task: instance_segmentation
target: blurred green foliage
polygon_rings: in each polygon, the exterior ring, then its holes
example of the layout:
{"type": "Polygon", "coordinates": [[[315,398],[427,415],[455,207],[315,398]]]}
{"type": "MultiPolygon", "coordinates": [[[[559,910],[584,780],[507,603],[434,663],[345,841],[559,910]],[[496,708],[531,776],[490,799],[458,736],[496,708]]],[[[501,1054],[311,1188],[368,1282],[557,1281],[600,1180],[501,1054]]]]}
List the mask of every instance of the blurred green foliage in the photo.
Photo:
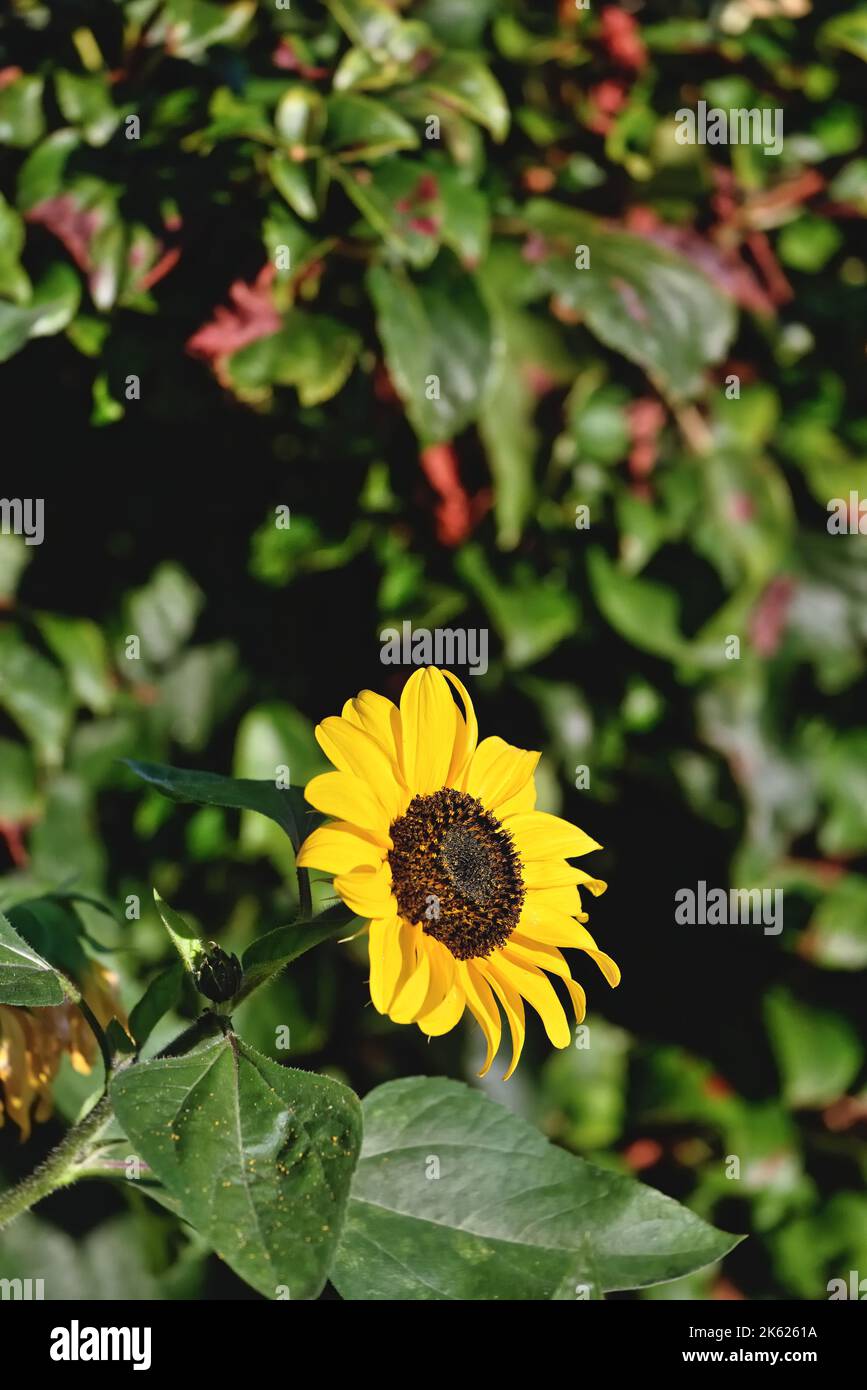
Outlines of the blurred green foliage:
{"type": "MultiPolygon", "coordinates": [[[[0,359],[31,457],[74,460],[77,477],[46,481],[46,543],[0,536],[0,826],[10,854],[0,907],[63,884],[104,896],[121,925],[82,905],[92,950],[111,949],[130,1004],[170,956],[149,893],[154,883],[234,952],[293,915],[292,850],[270,821],[213,807],[183,812],[139,785],[119,760],[130,756],[265,778],[286,763],[299,783],[323,768],[311,726],[364,684],[396,694],[378,659],[378,631],[391,623],[490,628],[492,667],[478,684],[483,729],[543,750],[540,805],[570,814],[605,844],[610,893],[594,907],[594,930],[625,970],[614,1001],[591,999],[591,1045],[548,1057],[538,1037],[501,1098],[566,1146],[641,1176],[727,1228],[752,1234],[718,1269],[648,1295],[825,1298],[828,1279],[867,1269],[867,1105],[863,1037],[867,926],[867,540],[829,530],[829,503],[867,493],[864,333],[867,312],[866,6],[841,3],[646,3],[629,8],[464,0],[294,0],[290,9],[186,0],[49,5],[16,0],[0,26],[0,359]],[[673,893],[697,882],[785,891],[785,930],[675,926],[673,893]],[[698,104],[783,109],[784,150],[677,143],[675,112],[698,104]],[[142,901],[141,921],[123,919],[130,894],[142,901]]],[[[364,948],[358,943],[314,952],[245,1010],[244,1036],[278,1061],[274,1028],[290,1022],[293,1056],[349,1077],[359,1089],[416,1071],[473,1075],[474,1040],[449,1037],[430,1047],[363,1008],[364,948]]],[[[96,1199],[84,1218],[60,1195],[25,1231],[62,1268],[77,1237],[77,1288],[106,1289],[106,1260],[133,1286],[176,1298],[238,1290],[166,1213],[122,1199],[107,1224],[96,1199]]],[[[88,1082],[64,1071],[57,1106],[68,1119],[79,1109],[88,1082]]],[[[7,1126],[0,1155],[7,1176],[25,1169],[7,1126]]],[[[4,471],[4,491],[30,496],[31,481],[4,471]]]]}

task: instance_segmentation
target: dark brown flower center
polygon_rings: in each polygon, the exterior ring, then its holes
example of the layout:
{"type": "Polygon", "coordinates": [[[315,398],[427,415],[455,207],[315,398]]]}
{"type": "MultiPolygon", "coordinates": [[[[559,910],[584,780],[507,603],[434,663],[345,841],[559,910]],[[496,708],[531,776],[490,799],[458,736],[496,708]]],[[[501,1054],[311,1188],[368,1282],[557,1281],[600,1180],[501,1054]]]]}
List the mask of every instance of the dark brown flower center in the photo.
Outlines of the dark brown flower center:
{"type": "Polygon", "coordinates": [[[431,795],[414,797],[403,816],[390,827],[394,847],[389,854],[394,893],[402,916],[441,943],[459,960],[488,956],[506,942],[518,923],[525,894],[519,859],[509,832],[474,797],[453,789],[444,789],[431,795]]]}

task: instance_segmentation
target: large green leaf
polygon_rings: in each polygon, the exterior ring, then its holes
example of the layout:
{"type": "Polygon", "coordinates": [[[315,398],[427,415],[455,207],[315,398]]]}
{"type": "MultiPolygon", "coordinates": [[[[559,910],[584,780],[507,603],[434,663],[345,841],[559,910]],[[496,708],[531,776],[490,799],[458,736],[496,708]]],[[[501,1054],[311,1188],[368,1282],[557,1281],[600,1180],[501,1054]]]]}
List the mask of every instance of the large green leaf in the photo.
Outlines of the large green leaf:
{"type": "Polygon", "coordinates": [[[361,1135],[361,1109],[353,1092],[330,1078],[282,1067],[262,1056],[231,1033],[219,1033],[186,1054],[134,1065],[116,1076],[110,1090],[119,1121],[144,1160],[180,1204],[183,1214],[238,1274],[266,1297],[315,1298],[323,1287],[341,1228],[351,1177],[357,1158],[361,1135]]]}
{"type": "Polygon", "coordinates": [[[389,372],[419,438],[424,444],[450,440],[475,418],[481,406],[490,363],[491,331],[489,316],[473,277],[461,270],[453,258],[444,252],[427,274],[413,281],[404,270],[373,267],[367,281],[377,311],[378,329],[384,345],[389,372]]]}
{"type": "Polygon", "coordinates": [[[642,367],[673,398],[690,397],[701,387],[705,368],[723,359],[735,332],[736,318],[732,303],[691,262],[634,234],[613,229],[591,216],[543,199],[535,199],[525,209],[526,222],[541,239],[536,268],[539,282],[574,312],[585,318],[590,329],[608,346],[642,367]],[[578,268],[580,247],[589,249],[589,265],[578,268]]]}
{"type": "Polygon", "coordinates": [[[365,1143],[353,1185],[344,1233],[331,1278],[346,1299],[545,1299],[584,1296],[589,1273],[603,1290],[638,1288],[682,1276],[722,1258],[739,1239],[715,1230],[679,1204],[631,1178],[596,1167],[557,1148],[523,1120],[462,1084],[444,1079],[409,1078],[379,1087],[364,1101],[365,1143]]]}
{"type": "Polygon", "coordinates": [[[126,763],[133,772],[165,795],[178,802],[256,811],[271,818],[286,832],[296,850],[320,819],[304,800],[302,790],[296,787],[279,788],[273,780],[235,779],[208,772],[179,769],[165,765],[126,759],[126,763]]]}
{"type": "Polygon", "coordinates": [[[14,929],[6,917],[0,914],[0,1003],[14,1006],[41,1007],[59,1005],[66,997],[66,992],[59,976],[48,962],[38,955],[14,929]]]}
{"type": "Polygon", "coordinates": [[[327,940],[351,936],[364,925],[362,920],[355,916],[341,901],[314,918],[298,921],[275,928],[255,940],[245,951],[242,961],[244,972],[244,995],[280,972],[287,965],[313,947],[327,940]]]}

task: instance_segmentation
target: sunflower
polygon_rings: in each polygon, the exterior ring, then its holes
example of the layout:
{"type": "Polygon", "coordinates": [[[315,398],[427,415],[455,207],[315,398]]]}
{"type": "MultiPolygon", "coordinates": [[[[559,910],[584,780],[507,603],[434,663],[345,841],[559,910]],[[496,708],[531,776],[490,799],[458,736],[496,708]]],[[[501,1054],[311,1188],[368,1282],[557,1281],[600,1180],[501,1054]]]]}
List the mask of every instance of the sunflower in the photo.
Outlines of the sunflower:
{"type": "MultiPolygon", "coordinates": [[[[53,1107],[53,1085],[65,1052],[69,1055],[73,1068],[81,1074],[90,1074],[98,1051],[92,1031],[76,1005],[70,1001],[54,1007],[28,1008],[0,1005],[0,1128],[7,1113],[20,1129],[22,1143],[30,1137],[32,1121],[42,1122],[50,1117],[53,1107]]],[[[125,1018],[115,995],[116,976],[92,961],[80,984],[82,994],[100,1024],[105,1028],[113,1017],[125,1024],[125,1018]]]]}
{"type": "Polygon", "coordinates": [[[612,987],[619,982],[619,970],[586,929],[578,886],[600,895],[607,885],[566,861],[601,847],[585,833],[557,816],[537,811],[534,775],[540,754],[513,747],[495,735],[479,742],[476,716],[466,688],[452,673],[428,666],[413,673],[403,691],[399,706],[367,689],[346,703],[340,717],[326,718],[316,729],[316,738],[335,770],[313,778],[305,789],[306,800],[332,820],[312,832],[301,847],[297,864],[334,873],[334,889],[353,912],[368,920],[371,1002],[396,1023],[415,1023],[429,1037],[449,1032],[468,1009],[481,1028],[488,1046],[483,1076],[499,1048],[504,1014],[513,1040],[509,1077],[519,1061],[525,1035],[524,1000],[539,1013],[551,1044],[561,1049],[571,1042],[571,1026],[549,975],[562,979],[580,1023],[585,1013],[585,992],[573,978],[560,948],[581,949],[595,961],[612,987]],[[459,710],[450,686],[457,692],[464,710],[459,710]]]}

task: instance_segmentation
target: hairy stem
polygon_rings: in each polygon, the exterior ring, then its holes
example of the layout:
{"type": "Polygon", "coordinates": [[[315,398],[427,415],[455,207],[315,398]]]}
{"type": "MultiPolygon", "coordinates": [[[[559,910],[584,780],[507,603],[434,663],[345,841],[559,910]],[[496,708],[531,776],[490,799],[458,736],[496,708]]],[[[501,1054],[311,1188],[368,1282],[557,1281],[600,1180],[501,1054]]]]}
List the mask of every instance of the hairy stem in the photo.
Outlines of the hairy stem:
{"type": "Polygon", "coordinates": [[[111,1108],[107,1097],[103,1097],[80,1123],[73,1127],[43,1164],[16,1186],[0,1195],[0,1230],[9,1224],[15,1217],[28,1210],[47,1195],[76,1181],[87,1162],[92,1143],[111,1115],[111,1108]]]}

